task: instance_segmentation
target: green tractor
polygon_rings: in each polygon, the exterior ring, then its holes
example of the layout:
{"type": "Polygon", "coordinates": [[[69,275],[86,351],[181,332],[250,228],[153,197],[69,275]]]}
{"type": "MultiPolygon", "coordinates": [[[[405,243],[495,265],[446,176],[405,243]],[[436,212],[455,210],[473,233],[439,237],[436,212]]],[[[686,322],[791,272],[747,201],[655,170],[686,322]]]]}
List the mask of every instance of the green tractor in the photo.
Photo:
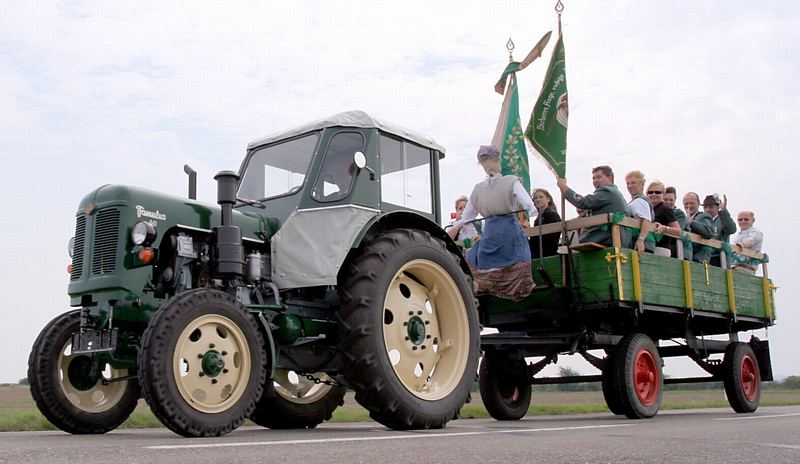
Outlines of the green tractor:
{"type": "Polygon", "coordinates": [[[479,321],[468,268],[457,247],[440,227],[439,164],[445,150],[429,138],[357,111],[344,113],[250,143],[239,172],[218,172],[218,206],[195,201],[195,175],[189,166],[189,199],[126,186],[105,185],[83,197],[77,210],[75,236],[70,242],[71,265],[69,289],[72,310],[55,318],[41,331],[30,354],[28,375],[35,404],[54,425],[72,434],[105,433],[125,422],[142,395],[157,418],[170,429],[183,436],[221,436],[249,419],[268,428],[312,428],[331,417],[349,387],[374,420],[394,429],[441,428],[458,413],[470,394],[479,360],[479,321]]]}

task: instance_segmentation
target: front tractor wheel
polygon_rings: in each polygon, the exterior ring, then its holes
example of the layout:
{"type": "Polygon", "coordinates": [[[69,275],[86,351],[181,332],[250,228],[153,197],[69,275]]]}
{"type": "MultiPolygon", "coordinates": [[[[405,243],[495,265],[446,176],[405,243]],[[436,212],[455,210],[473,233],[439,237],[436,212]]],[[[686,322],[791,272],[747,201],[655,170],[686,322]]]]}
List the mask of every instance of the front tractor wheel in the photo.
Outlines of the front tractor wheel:
{"type": "Polygon", "coordinates": [[[405,229],[398,229],[382,233],[367,242],[341,273],[340,348],[348,362],[343,374],[356,393],[356,400],[368,410],[373,419],[393,429],[440,428],[457,415],[469,396],[477,368],[479,348],[479,331],[476,310],[470,284],[455,255],[447,251],[444,243],[425,232],[405,229]]]}
{"type": "Polygon", "coordinates": [[[320,382],[312,380],[297,372],[284,369],[277,369],[273,379],[268,379],[264,387],[264,391],[250,419],[258,425],[274,429],[291,429],[314,428],[321,423],[331,418],[334,410],[344,404],[345,387],[331,385],[332,380],[326,373],[315,373],[311,376],[320,382]]]}
{"type": "Polygon", "coordinates": [[[253,317],[228,294],[218,291],[199,289],[181,293],[166,303],[152,318],[143,336],[138,361],[143,394],[153,413],[166,427],[183,436],[221,436],[237,428],[251,414],[262,391],[266,376],[264,342],[253,317]]]}
{"type": "Polygon", "coordinates": [[[728,345],[725,352],[723,362],[723,371],[724,387],[729,404],[738,413],[750,413],[756,411],[760,402],[760,385],[761,381],[758,363],[754,351],[747,343],[736,342],[728,345]]]}
{"type": "Polygon", "coordinates": [[[76,310],[61,315],[49,323],[42,331],[35,342],[29,359],[28,377],[32,396],[39,410],[52,424],[64,431],[75,434],[100,434],[115,429],[127,419],[136,407],[140,394],[137,381],[125,379],[129,374],[127,369],[116,369],[92,356],[72,353],[72,336],[80,330],[80,311],[76,310]]]}

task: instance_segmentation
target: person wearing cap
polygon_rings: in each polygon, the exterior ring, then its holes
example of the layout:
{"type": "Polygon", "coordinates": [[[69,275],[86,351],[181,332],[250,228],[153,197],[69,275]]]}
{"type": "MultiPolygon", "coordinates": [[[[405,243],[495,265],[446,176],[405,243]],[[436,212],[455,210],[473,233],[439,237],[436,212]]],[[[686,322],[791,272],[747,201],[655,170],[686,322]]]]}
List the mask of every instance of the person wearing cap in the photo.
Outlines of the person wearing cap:
{"type": "MultiPolygon", "coordinates": [[[[699,235],[705,239],[709,239],[713,237],[714,231],[713,221],[710,215],[699,210],[700,203],[698,194],[694,192],[690,192],[683,196],[683,204],[686,211],[686,218],[687,222],[685,230],[699,235]]],[[[711,248],[698,243],[692,243],[692,260],[698,262],[709,262],[710,256],[711,248]]]]}
{"type": "MultiPolygon", "coordinates": [[[[736,225],[726,207],[728,198],[724,195],[721,203],[717,195],[707,195],[703,202],[703,210],[712,218],[714,230],[713,239],[719,240],[725,243],[729,242],[730,235],[736,232],[736,225]]],[[[721,266],[720,253],[719,249],[713,248],[711,252],[709,263],[717,267],[721,266]]]]}
{"type": "MultiPolygon", "coordinates": [[[[762,247],[763,239],[763,235],[761,231],[753,227],[755,220],[753,211],[743,211],[738,214],[737,219],[740,231],[734,240],[734,244],[754,252],[760,252],[762,247]]],[[[732,257],[732,269],[754,275],[760,262],[738,253],[734,253],[732,257]]]]}
{"type": "MultiPolygon", "coordinates": [[[[557,184],[565,199],[577,208],[588,210],[589,216],[607,213],[627,212],[627,204],[623,196],[614,183],[614,172],[609,166],[597,166],[592,171],[592,181],[595,189],[593,193],[581,196],[568,187],[565,178],[559,178],[557,184]]],[[[585,228],[585,234],[580,239],[580,243],[588,243],[593,242],[612,247],[612,240],[610,228],[604,225],[585,228]]],[[[628,237],[625,228],[621,228],[623,246],[628,243],[628,237]]]]}
{"type": "Polygon", "coordinates": [[[468,251],[467,260],[472,271],[476,293],[486,293],[502,298],[518,301],[530,294],[534,287],[531,270],[531,257],[527,239],[515,214],[521,209],[527,210],[533,219],[537,216],[536,208],[519,180],[516,176],[501,174],[500,153],[496,147],[486,145],[479,148],[477,157],[487,176],[484,180],[475,185],[460,220],[452,224],[457,227],[474,220],[480,213],[485,219],[481,239],[468,251]]]}

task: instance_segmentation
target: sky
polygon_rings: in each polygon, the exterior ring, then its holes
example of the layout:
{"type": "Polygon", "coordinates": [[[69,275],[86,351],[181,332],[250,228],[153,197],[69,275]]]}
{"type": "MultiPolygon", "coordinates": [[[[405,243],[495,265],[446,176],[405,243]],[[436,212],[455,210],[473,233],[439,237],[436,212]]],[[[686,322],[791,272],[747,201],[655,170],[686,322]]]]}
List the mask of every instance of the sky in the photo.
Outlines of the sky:
{"type": "MultiPolygon", "coordinates": [[[[214,204],[216,171],[238,169],[248,141],[343,111],[358,109],[431,136],[448,151],[442,163],[442,207],[449,212],[455,199],[484,177],[474,158],[479,145],[490,143],[503,99],[492,88],[508,61],[507,39],[515,41],[514,59],[521,60],[545,32],[558,29],[553,1],[432,1],[90,2],[0,2],[0,198],[5,202],[0,219],[3,320],[0,341],[0,382],[16,382],[26,375],[28,353],[37,334],[49,320],[68,310],[67,242],[74,233],[75,212],[82,197],[102,184],[128,184],[176,195],[186,195],[185,162],[198,171],[198,198],[214,204]]],[[[799,224],[793,186],[798,186],[797,129],[800,125],[800,60],[795,49],[800,40],[800,7],[795,2],[705,1],[567,1],[562,17],[570,107],[567,180],[579,194],[591,191],[591,167],[610,164],[624,192],[624,174],[635,168],[684,192],[727,194],[730,211],[753,210],[770,260],[769,273],[776,283],[777,325],[754,334],[770,340],[776,376],[799,375],[800,290],[794,285],[791,267],[800,257],[793,239],[799,224]]],[[[525,125],[541,86],[554,39],[541,58],[518,75],[521,116],[525,125]]],[[[539,158],[530,154],[532,185],[556,192],[555,179],[539,158]]],[[[690,363],[667,359],[668,375],[699,375],[690,363]]],[[[568,359],[581,373],[595,373],[587,364],[568,359]]]]}

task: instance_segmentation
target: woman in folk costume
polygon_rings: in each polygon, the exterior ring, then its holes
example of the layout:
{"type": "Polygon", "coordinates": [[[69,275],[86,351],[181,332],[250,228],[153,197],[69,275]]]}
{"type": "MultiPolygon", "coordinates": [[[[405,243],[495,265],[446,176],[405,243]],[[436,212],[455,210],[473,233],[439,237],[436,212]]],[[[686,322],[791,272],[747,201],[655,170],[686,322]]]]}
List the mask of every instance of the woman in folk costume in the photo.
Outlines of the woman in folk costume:
{"type": "Polygon", "coordinates": [[[527,210],[533,219],[537,214],[535,206],[517,177],[500,173],[500,153],[495,146],[481,146],[478,151],[478,160],[487,175],[483,181],[475,185],[461,218],[455,225],[474,220],[480,213],[485,219],[482,238],[469,252],[467,258],[473,274],[476,293],[488,293],[498,297],[518,301],[529,295],[534,287],[531,270],[531,257],[527,239],[515,213],[521,209],[527,210]]]}

